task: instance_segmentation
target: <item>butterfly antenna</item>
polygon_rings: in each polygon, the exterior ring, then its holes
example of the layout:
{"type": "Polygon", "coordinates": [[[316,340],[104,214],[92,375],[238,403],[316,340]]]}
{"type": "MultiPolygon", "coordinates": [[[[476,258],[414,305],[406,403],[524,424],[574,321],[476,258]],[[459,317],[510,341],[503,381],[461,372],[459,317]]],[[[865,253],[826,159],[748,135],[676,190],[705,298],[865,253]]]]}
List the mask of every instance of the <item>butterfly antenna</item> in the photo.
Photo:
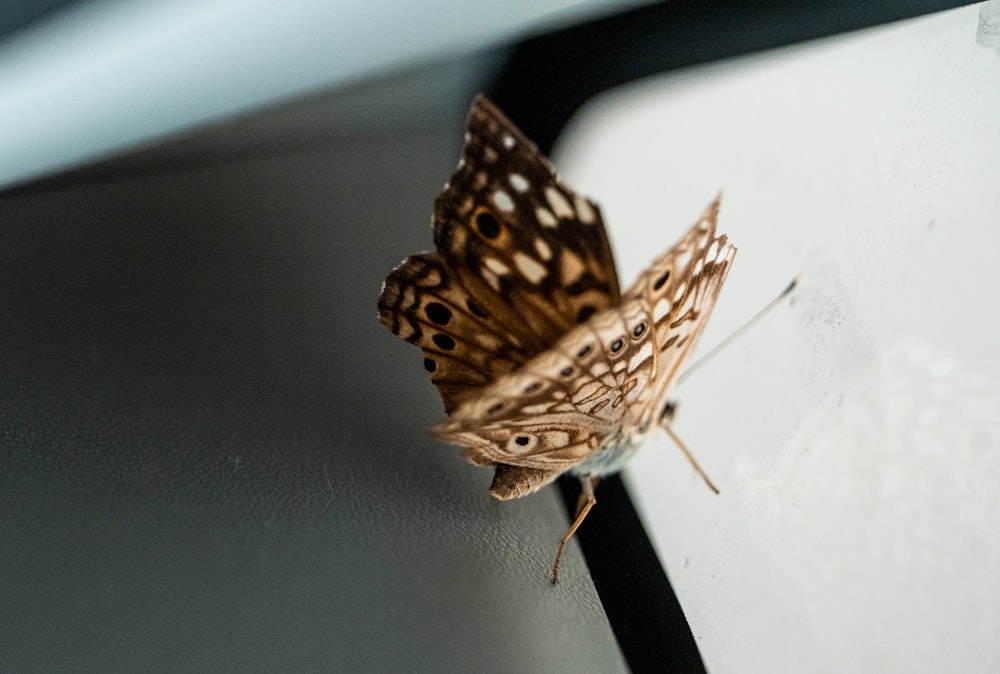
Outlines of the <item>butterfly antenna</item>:
{"type": "Polygon", "coordinates": [[[682,451],[695,470],[703,479],[707,485],[716,495],[720,492],[700,466],[684,443],[668,424],[661,425],[667,433],[682,451]]]}
{"type": "Polygon", "coordinates": [[[694,371],[700,367],[733,341],[749,329],[790,294],[802,280],[803,274],[799,272],[791,281],[786,288],[740,327],[702,356],[683,372],[678,379],[678,383],[684,380],[694,371]]]}

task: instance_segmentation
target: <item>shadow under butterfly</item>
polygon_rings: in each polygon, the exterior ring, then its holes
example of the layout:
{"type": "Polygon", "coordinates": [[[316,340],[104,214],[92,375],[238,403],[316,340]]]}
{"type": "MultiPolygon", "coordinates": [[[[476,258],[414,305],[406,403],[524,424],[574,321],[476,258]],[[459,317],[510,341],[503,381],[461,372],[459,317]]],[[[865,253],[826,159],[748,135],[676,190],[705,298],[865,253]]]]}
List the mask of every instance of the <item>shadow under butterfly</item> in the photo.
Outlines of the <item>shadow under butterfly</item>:
{"type": "Polygon", "coordinates": [[[573,523],[559,544],[551,580],[556,584],[563,549],[596,502],[594,489],[600,477],[619,472],[647,434],[661,428],[671,436],[712,489],[717,491],[670,427],[670,396],[713,308],[737,249],[723,235],[715,236],[719,199],[715,199],[675,246],[654,261],[625,292],[620,292],[614,260],[598,206],[559,182],[549,160],[491,103],[480,95],[471,106],[463,158],[434,206],[434,251],[411,256],[388,276],[378,300],[380,321],[396,335],[424,350],[424,363],[444,403],[448,419],[431,430],[438,438],[464,447],[462,454],[474,464],[496,469],[490,493],[502,501],[531,494],[567,472],[580,478],[583,488],[573,523]]]}

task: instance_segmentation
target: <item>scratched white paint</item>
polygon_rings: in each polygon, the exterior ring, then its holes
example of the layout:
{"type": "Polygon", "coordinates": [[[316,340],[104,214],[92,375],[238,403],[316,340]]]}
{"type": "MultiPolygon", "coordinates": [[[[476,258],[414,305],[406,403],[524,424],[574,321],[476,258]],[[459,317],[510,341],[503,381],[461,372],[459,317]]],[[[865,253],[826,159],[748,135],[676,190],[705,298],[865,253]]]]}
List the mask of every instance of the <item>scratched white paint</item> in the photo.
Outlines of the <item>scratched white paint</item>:
{"type": "Polygon", "coordinates": [[[734,330],[801,271],[806,274],[800,292],[680,386],[676,429],[723,492],[714,497],[667,439],[642,449],[625,472],[691,623],[710,672],[883,672],[1000,671],[1000,418],[1000,277],[996,260],[1000,246],[1000,59],[992,46],[976,44],[980,7],[970,7],[644,81],[594,101],[564,138],[556,162],[567,182],[600,202],[626,283],[695,219],[720,189],[724,190],[718,225],[740,249],[700,347],[702,352],[734,330]]]}

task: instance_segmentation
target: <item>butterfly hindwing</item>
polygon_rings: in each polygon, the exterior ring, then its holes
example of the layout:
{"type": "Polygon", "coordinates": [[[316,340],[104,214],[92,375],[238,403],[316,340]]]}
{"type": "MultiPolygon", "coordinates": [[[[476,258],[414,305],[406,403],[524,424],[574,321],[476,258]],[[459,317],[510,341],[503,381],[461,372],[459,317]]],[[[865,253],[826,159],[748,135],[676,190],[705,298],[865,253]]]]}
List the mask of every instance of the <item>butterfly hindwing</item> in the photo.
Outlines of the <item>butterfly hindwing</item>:
{"type": "Polygon", "coordinates": [[[454,280],[447,266],[437,253],[427,253],[411,256],[387,278],[378,301],[381,322],[400,337],[421,347],[424,353],[424,365],[438,389],[448,412],[461,401],[477,393],[479,389],[502,374],[512,371],[527,360],[527,356],[520,350],[496,336],[493,317],[471,299],[463,287],[454,280]]]}
{"type": "Polygon", "coordinates": [[[647,389],[652,371],[648,366],[650,316],[643,301],[632,300],[620,306],[601,312],[568,333],[547,351],[489,385],[477,397],[454,410],[447,421],[432,429],[436,436],[451,442],[468,446],[493,461],[542,469],[566,469],[580,462],[596,450],[614,440],[623,419],[642,391],[647,389]]]}

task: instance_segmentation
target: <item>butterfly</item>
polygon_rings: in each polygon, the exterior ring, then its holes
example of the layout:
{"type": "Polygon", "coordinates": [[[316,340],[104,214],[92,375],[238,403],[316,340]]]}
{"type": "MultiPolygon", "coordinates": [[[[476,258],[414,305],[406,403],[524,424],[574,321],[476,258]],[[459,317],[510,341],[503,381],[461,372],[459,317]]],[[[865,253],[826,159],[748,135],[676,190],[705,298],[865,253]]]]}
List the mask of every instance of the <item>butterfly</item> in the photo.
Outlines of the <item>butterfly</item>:
{"type": "Polygon", "coordinates": [[[684,236],[622,292],[599,206],[560,182],[547,158],[490,102],[480,95],[471,106],[463,158],[433,207],[434,251],[412,255],[388,275],[378,300],[379,320],[397,336],[422,348],[425,366],[443,401],[448,418],[431,430],[439,439],[465,447],[460,454],[476,465],[495,469],[490,493],[501,501],[532,494],[566,472],[581,479],[582,491],[574,521],[559,546],[551,580],[556,584],[563,549],[596,502],[594,489],[599,478],[618,472],[649,433],[662,428],[676,441],[711,488],[715,488],[670,428],[672,391],[705,326],[736,252],[725,235],[715,236],[719,199],[714,200],[684,236]]]}

